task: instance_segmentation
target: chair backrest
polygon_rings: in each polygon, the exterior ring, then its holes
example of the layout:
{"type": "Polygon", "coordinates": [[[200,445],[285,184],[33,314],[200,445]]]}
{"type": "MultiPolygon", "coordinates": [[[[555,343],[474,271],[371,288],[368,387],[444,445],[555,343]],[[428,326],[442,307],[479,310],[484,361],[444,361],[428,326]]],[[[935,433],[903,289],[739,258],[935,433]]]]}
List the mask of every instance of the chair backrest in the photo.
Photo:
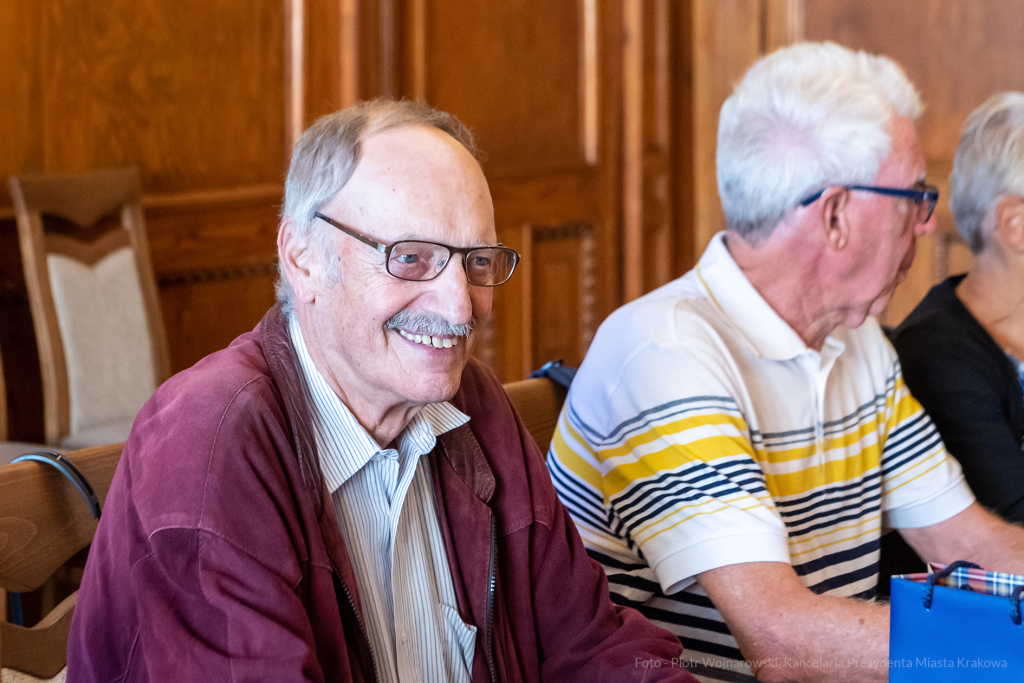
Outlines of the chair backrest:
{"type": "Polygon", "coordinates": [[[143,219],[137,169],[129,168],[65,174],[28,174],[10,177],[10,187],[14,203],[24,270],[38,348],[43,382],[45,439],[48,444],[73,448],[124,440],[135,414],[157,385],[169,376],[169,357],[143,219]]]}
{"type": "MultiPolygon", "coordinates": [[[[0,611],[0,666],[43,678],[52,677],[65,666],[68,633],[76,595],[70,595],[31,629],[6,622],[6,591],[19,593],[37,590],[60,567],[76,553],[91,543],[97,524],[88,505],[74,485],[54,467],[37,462],[29,461],[0,466],[0,611]]],[[[92,486],[101,506],[105,501],[124,444],[114,444],[65,454],[92,486]]]]}
{"type": "Polygon", "coordinates": [[[542,453],[546,454],[556,426],[559,414],[567,394],[567,390],[548,377],[522,380],[504,384],[504,388],[528,430],[537,442],[542,453]]]}

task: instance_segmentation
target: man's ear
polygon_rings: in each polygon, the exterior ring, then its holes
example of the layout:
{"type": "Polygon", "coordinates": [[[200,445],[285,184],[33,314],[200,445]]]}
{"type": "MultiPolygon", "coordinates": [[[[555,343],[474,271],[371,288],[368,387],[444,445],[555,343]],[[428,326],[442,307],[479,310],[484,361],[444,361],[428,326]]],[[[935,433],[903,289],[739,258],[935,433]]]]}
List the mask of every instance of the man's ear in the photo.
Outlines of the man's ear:
{"type": "Polygon", "coordinates": [[[995,214],[995,229],[999,234],[1000,241],[1009,249],[1016,252],[1024,252],[1024,198],[1017,195],[1008,195],[1000,200],[996,207],[995,214]]]}
{"type": "Polygon", "coordinates": [[[834,251],[839,251],[845,248],[849,241],[851,229],[850,216],[848,209],[849,190],[840,186],[834,186],[827,189],[820,198],[822,227],[825,233],[825,240],[834,251]]]}
{"type": "Polygon", "coordinates": [[[283,275],[291,287],[296,301],[304,303],[314,303],[316,296],[315,257],[309,241],[298,235],[293,219],[288,218],[283,223],[278,233],[277,243],[279,259],[283,275]]]}

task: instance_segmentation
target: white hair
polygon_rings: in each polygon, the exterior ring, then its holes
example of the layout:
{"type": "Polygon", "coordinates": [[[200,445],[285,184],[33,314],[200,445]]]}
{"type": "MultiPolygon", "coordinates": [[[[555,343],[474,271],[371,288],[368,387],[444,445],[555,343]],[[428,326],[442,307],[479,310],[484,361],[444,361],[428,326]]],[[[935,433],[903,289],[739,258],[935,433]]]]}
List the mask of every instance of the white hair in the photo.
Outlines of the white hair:
{"type": "Polygon", "coordinates": [[[992,209],[1005,194],[1024,195],[1024,92],[1002,92],[991,97],[969,115],[956,152],[950,177],[950,206],[958,231],[973,252],[977,253],[983,250],[991,222],[989,216],[992,209]]]}
{"type": "Polygon", "coordinates": [[[798,43],[778,50],[754,63],[722,106],[719,122],[717,153],[717,183],[728,226],[755,247],[768,239],[778,223],[806,197],[833,185],[871,184],[892,148],[892,120],[897,114],[916,121],[923,109],[919,95],[900,67],[890,59],[828,43],[798,43]]]}
{"type": "MultiPolygon", "coordinates": [[[[297,237],[311,242],[316,253],[323,259],[328,255],[335,228],[325,225],[317,227],[315,213],[338,194],[348,182],[360,161],[362,140],[367,136],[394,128],[417,125],[436,128],[456,139],[477,159],[477,148],[471,131],[454,116],[417,102],[376,99],[321,117],[303,133],[295,144],[285,185],[285,193],[280,226],[290,219],[297,237]]],[[[279,275],[275,286],[277,298],[288,315],[292,315],[293,293],[279,263],[279,275]]],[[[339,274],[335,266],[327,272],[329,277],[338,278],[339,274]]]]}

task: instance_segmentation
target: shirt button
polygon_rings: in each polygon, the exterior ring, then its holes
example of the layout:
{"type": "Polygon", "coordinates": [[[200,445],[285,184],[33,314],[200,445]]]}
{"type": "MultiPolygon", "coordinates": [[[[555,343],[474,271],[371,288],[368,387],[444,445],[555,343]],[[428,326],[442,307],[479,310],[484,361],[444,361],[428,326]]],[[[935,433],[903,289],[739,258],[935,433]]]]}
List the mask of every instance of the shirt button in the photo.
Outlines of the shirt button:
{"type": "Polygon", "coordinates": [[[401,635],[401,640],[402,644],[406,644],[407,642],[407,635],[404,631],[401,635]]]}

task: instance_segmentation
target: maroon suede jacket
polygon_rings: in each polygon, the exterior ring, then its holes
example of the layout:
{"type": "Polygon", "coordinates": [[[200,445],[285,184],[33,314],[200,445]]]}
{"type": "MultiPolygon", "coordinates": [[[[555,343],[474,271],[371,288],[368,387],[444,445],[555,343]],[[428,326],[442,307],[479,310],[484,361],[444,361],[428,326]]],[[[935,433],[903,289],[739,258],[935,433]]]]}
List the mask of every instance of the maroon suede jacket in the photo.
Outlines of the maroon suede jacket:
{"type": "MultiPolygon", "coordinates": [[[[322,479],[295,356],[280,307],[274,306],[256,329],[163,384],[140,412],[123,453],[88,560],[69,637],[68,681],[151,681],[374,681],[375,671],[350,560],[322,479]]],[[[472,418],[468,424],[442,435],[430,457],[438,512],[462,619],[478,628],[473,682],[694,680],[679,664],[681,643],[631,610],[611,604],[603,571],[587,555],[570,519],[557,498],[538,448],[515,414],[496,377],[473,360],[467,367],[453,404],[472,418]]]]}

